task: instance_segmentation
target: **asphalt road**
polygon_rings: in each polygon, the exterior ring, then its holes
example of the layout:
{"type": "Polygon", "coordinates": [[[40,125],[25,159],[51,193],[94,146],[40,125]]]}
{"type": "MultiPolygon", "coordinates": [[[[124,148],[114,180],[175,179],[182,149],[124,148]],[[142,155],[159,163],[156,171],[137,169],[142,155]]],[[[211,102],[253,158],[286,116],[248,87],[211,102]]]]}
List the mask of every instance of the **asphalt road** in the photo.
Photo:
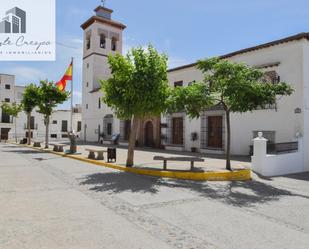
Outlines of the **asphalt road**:
{"type": "Polygon", "coordinates": [[[267,179],[260,179],[256,177],[250,182],[199,182],[171,180],[129,174],[81,162],[6,144],[0,144],[0,249],[7,249],[106,249],[187,248],[231,248],[244,249],[261,248],[274,249],[278,248],[305,249],[309,248],[309,174],[297,175],[267,179]]]}

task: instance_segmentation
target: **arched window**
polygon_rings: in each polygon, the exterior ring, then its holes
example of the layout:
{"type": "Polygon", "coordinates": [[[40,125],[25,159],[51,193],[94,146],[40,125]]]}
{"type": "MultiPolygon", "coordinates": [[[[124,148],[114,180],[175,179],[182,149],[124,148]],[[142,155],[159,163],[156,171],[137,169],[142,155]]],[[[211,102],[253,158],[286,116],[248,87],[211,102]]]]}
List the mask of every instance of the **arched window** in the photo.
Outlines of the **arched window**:
{"type": "Polygon", "coordinates": [[[112,51],[116,51],[117,49],[117,39],[113,37],[111,43],[111,47],[112,51]]]}
{"type": "Polygon", "coordinates": [[[106,36],[103,34],[101,34],[100,37],[100,48],[101,48],[105,49],[106,47],[106,36]]]}

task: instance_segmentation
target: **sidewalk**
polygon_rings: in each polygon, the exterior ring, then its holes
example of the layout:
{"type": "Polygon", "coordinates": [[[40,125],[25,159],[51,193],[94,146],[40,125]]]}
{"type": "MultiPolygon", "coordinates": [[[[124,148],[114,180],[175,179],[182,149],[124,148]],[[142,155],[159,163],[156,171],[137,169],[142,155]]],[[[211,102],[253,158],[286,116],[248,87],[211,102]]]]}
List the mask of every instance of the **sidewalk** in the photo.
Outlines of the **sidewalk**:
{"type": "MultiPolygon", "coordinates": [[[[205,172],[218,171],[216,172],[225,171],[225,160],[224,155],[208,155],[196,153],[184,152],[177,152],[161,150],[150,149],[140,148],[136,148],[134,155],[135,168],[158,169],[162,170],[163,166],[163,162],[153,160],[153,156],[175,157],[179,157],[183,156],[188,157],[202,157],[206,162],[195,162],[195,171],[205,172]]],[[[249,162],[247,157],[233,157],[232,164],[232,169],[243,169],[252,167],[250,162],[249,162]]],[[[88,158],[88,153],[85,148],[100,149],[106,149],[107,151],[108,145],[100,145],[92,143],[87,144],[81,143],[78,146],[78,151],[83,157],[88,158]]],[[[190,171],[190,162],[167,162],[167,167],[169,170],[186,171],[190,171]]],[[[127,155],[127,148],[121,147],[117,147],[117,164],[125,167],[127,155]]],[[[63,149],[69,149],[69,144],[68,146],[63,149]]],[[[49,147],[52,149],[52,146],[49,147]]]]}

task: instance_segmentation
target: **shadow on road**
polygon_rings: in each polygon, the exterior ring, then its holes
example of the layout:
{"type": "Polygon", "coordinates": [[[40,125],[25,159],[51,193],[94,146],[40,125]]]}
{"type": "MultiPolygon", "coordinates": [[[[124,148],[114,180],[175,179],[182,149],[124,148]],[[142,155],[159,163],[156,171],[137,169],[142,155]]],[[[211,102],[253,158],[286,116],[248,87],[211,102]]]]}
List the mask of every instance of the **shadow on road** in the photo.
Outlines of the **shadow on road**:
{"type": "Polygon", "coordinates": [[[4,151],[7,152],[11,153],[24,154],[41,154],[45,153],[40,151],[34,150],[6,150],[8,151],[4,151]]]}
{"type": "Polygon", "coordinates": [[[89,175],[84,178],[80,185],[94,185],[89,189],[97,192],[101,192],[110,191],[113,193],[118,193],[126,191],[137,192],[142,192],[157,193],[160,180],[159,178],[140,176],[128,173],[122,172],[116,173],[115,171],[110,173],[98,173],[89,175]]]}
{"type": "Polygon", "coordinates": [[[180,191],[184,190],[196,193],[200,196],[205,198],[217,200],[233,206],[244,207],[248,207],[269,202],[277,201],[284,197],[291,196],[295,196],[309,199],[309,196],[296,194],[290,191],[278,188],[266,183],[258,181],[238,182],[226,182],[222,183],[208,182],[198,182],[178,180],[169,180],[145,176],[141,176],[123,172],[113,173],[98,173],[89,175],[82,179],[81,185],[89,185],[91,191],[101,192],[120,193],[125,191],[158,194],[160,187],[176,188],[180,191]]]}

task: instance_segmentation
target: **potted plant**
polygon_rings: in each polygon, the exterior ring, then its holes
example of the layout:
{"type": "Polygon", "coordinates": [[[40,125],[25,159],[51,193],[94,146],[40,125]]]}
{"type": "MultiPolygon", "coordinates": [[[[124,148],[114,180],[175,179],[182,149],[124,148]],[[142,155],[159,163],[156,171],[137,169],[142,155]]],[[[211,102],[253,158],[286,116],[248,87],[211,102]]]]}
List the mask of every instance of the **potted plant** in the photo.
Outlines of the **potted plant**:
{"type": "Polygon", "coordinates": [[[196,143],[194,142],[198,140],[198,133],[196,132],[192,132],[190,138],[191,136],[191,140],[193,143],[191,144],[193,144],[191,148],[191,152],[195,152],[193,153],[197,152],[197,148],[193,145],[196,143]]]}

